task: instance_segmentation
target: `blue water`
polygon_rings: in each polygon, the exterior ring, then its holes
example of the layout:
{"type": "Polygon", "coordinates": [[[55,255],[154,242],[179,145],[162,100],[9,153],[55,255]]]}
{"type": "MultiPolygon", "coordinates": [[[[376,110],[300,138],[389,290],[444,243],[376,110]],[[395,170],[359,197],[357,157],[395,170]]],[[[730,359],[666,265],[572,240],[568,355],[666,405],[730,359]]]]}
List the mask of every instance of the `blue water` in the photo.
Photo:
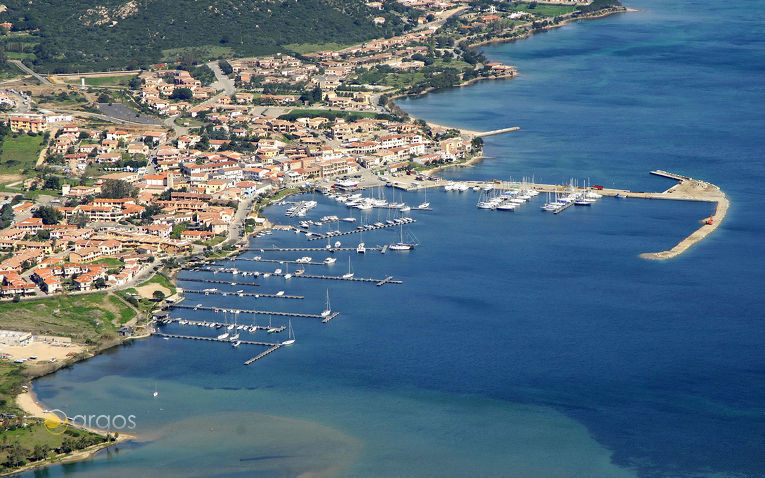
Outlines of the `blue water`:
{"type": "MultiPolygon", "coordinates": [[[[423,245],[410,254],[351,254],[352,268],[358,277],[396,276],[403,286],[272,278],[259,280],[261,287],[217,286],[222,289],[305,294],[304,301],[189,295],[188,304],[312,312],[323,310],[326,289],[339,316],[325,326],[312,319],[293,319],[297,342],[246,368],[241,363],[263,349],[153,338],[118,349],[34,383],[45,404],[72,413],[136,414],[136,440],[86,462],[49,468],[45,476],[294,476],[311,471],[319,476],[675,477],[680,476],[765,476],[765,369],[763,289],[763,167],[765,86],[764,3],[750,1],[728,6],[694,1],[663,2],[646,0],[629,3],[640,12],[573,24],[525,40],[486,48],[488,57],[519,66],[518,80],[488,82],[401,102],[411,114],[440,123],[481,130],[518,125],[521,131],[486,139],[486,160],[476,167],[445,171],[450,178],[502,178],[532,176],[539,182],[562,182],[572,178],[639,190],[663,190],[672,183],[646,174],[657,167],[708,180],[722,187],[733,203],[724,224],[681,257],[665,262],[643,261],[638,253],[667,249],[696,228],[712,207],[698,203],[605,199],[590,208],[573,208],[555,217],[539,212],[540,199],[509,214],[475,209],[476,193],[428,192],[434,211],[414,213],[418,222],[406,228],[423,245]]],[[[290,232],[276,232],[252,245],[306,245],[305,239],[290,232]]],[[[346,208],[319,196],[312,216],[348,215],[346,208]]],[[[366,244],[385,244],[398,238],[395,230],[364,234],[366,244]]],[[[242,270],[272,270],[278,265],[224,260],[242,270]]],[[[183,272],[178,285],[189,288],[206,287],[182,278],[232,276],[183,272]]],[[[225,317],[219,313],[182,310],[173,315],[189,318],[225,317]]],[[[348,253],[338,253],[333,275],[348,270],[348,253]]],[[[239,314],[238,322],[266,324],[269,317],[239,314]]],[[[323,260],[325,253],[260,254],[283,259],[309,255],[323,260]]],[[[282,206],[266,211],[271,220],[285,224],[282,206]]],[[[417,205],[424,193],[403,193],[404,201],[417,205]]],[[[178,333],[216,333],[172,325],[178,333]]],[[[388,215],[375,211],[363,217],[384,220],[388,215]]],[[[354,246],[359,237],[344,236],[343,243],[354,246]]]]}

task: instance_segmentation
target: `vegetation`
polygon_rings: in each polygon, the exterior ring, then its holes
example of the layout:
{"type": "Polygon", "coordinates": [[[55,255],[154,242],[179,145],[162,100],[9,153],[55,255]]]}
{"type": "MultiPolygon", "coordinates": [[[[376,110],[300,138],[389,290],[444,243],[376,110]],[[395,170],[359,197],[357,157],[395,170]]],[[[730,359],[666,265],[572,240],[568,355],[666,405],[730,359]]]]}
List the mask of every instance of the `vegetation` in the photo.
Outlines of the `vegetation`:
{"type": "Polygon", "coordinates": [[[14,135],[4,136],[4,140],[0,144],[0,174],[17,174],[24,170],[28,170],[33,169],[35,165],[44,140],[44,135],[34,135],[20,134],[14,135]]]}
{"type": "Polygon", "coordinates": [[[58,454],[65,454],[70,452],[106,442],[107,438],[99,434],[84,430],[69,428],[60,435],[50,433],[40,420],[29,421],[25,427],[24,420],[19,419],[17,424],[15,423],[0,433],[0,472],[6,472],[17,468],[31,462],[43,460],[53,457],[58,454]]]}
{"type": "Polygon", "coordinates": [[[298,118],[308,118],[323,117],[333,121],[338,118],[343,118],[349,121],[354,121],[359,119],[370,118],[376,119],[395,120],[395,116],[388,114],[383,114],[368,112],[357,112],[330,110],[293,109],[289,113],[279,116],[279,119],[293,121],[298,118]]]}
{"type": "Polygon", "coordinates": [[[338,42],[358,43],[372,38],[389,36],[403,31],[408,9],[393,2],[385,2],[383,12],[366,6],[364,0],[310,0],[276,3],[251,0],[217,0],[206,2],[179,0],[172,2],[147,1],[126,3],[122,0],[78,0],[63,2],[56,0],[6,0],[7,11],[3,18],[13,23],[15,30],[30,32],[34,44],[27,59],[43,72],[57,73],[112,68],[135,68],[160,61],[172,48],[184,55],[195,48],[200,55],[210,52],[215,56],[235,54],[245,56],[268,54],[288,50],[284,45],[338,42]],[[377,16],[385,16],[385,25],[375,25],[372,20],[377,16]]]}
{"type": "Polygon", "coordinates": [[[96,293],[84,295],[68,296],[64,295],[36,300],[24,301],[17,303],[0,303],[0,328],[4,329],[24,331],[38,334],[70,337],[78,342],[93,343],[116,338],[116,322],[120,322],[126,317],[134,317],[136,312],[117,297],[106,293],[96,293]]]}

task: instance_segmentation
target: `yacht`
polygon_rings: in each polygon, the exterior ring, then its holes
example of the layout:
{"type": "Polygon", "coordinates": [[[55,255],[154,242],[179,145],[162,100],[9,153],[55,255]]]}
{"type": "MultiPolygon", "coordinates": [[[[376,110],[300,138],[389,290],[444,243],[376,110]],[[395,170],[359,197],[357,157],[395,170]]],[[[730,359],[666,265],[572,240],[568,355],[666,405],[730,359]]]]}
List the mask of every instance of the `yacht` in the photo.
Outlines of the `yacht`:
{"type": "Polygon", "coordinates": [[[321,317],[326,317],[330,315],[331,313],[331,309],[329,295],[328,290],[327,288],[326,297],[326,309],[321,313],[321,317]]]}
{"type": "Polygon", "coordinates": [[[360,242],[357,247],[356,250],[357,253],[364,254],[366,250],[364,242],[360,242]]]}
{"type": "Polygon", "coordinates": [[[348,273],[344,274],[343,274],[342,278],[345,279],[349,279],[353,277],[354,275],[354,274],[351,270],[350,255],[349,258],[349,264],[348,273]]]}
{"type": "Polygon", "coordinates": [[[290,319],[288,330],[289,330],[288,335],[288,339],[282,342],[282,345],[290,345],[294,344],[295,341],[294,332],[291,325],[291,321],[290,319]]]}
{"type": "Polygon", "coordinates": [[[328,257],[323,261],[325,265],[326,264],[332,264],[336,262],[336,258],[332,257],[328,257]]]}
{"type": "Polygon", "coordinates": [[[347,218],[343,218],[342,221],[347,222],[356,222],[356,218],[352,217],[345,217],[347,218]]]}
{"type": "Polygon", "coordinates": [[[224,340],[228,338],[229,334],[228,332],[221,334],[216,338],[219,340],[224,340]]]}

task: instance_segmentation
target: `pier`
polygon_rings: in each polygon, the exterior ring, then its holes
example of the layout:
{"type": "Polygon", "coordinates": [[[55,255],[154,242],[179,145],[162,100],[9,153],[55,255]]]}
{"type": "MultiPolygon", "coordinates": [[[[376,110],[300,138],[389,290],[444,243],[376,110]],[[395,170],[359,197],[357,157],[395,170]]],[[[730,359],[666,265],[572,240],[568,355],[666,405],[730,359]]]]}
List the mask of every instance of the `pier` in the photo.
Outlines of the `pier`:
{"type": "Polygon", "coordinates": [[[306,262],[295,260],[268,259],[250,258],[237,258],[236,261],[245,261],[267,263],[292,264],[313,265],[317,266],[326,265],[331,265],[325,262],[306,262]]]}
{"type": "MultiPolygon", "coordinates": [[[[183,289],[183,294],[216,295],[220,295],[225,296],[230,295],[234,295],[242,297],[268,298],[285,299],[304,299],[304,296],[281,294],[283,295],[275,294],[243,292],[230,292],[217,290],[183,289]]],[[[179,280],[185,280],[184,278],[179,280]]]]}
{"type": "Polygon", "coordinates": [[[395,227],[416,222],[415,219],[408,218],[405,222],[398,224],[397,223],[391,224],[385,224],[378,226],[370,225],[365,228],[361,229],[356,229],[348,231],[337,233],[330,235],[315,235],[307,239],[310,241],[326,239],[331,238],[353,234],[366,232],[376,230],[395,227]]]}
{"type": "Polygon", "coordinates": [[[272,347],[261,353],[251,358],[244,362],[244,365],[249,365],[258,360],[264,357],[277,350],[284,345],[280,344],[277,344],[272,347]]]}
{"type": "MultiPolygon", "coordinates": [[[[242,309],[228,309],[220,307],[202,306],[197,307],[181,304],[171,306],[171,308],[178,309],[212,310],[216,312],[238,313],[265,315],[301,318],[325,319],[325,317],[320,314],[314,314],[290,312],[242,309]]],[[[332,315],[335,316],[340,312],[336,312],[332,315]]]]}
{"type": "MultiPolygon", "coordinates": [[[[233,343],[228,339],[219,339],[216,337],[194,336],[185,335],[177,334],[168,334],[161,332],[156,332],[153,334],[162,337],[194,340],[209,341],[214,342],[233,343]]],[[[281,346],[281,344],[272,343],[266,342],[243,340],[239,340],[240,344],[255,345],[272,347],[277,346],[281,346]]]]}
{"type": "MultiPolygon", "coordinates": [[[[273,343],[253,341],[243,340],[239,340],[239,344],[266,346],[270,348],[244,362],[244,365],[249,365],[258,360],[268,355],[282,347],[283,345],[279,343],[273,343]]],[[[172,338],[192,340],[196,340],[217,342],[232,343],[229,339],[220,339],[213,337],[190,336],[177,334],[167,334],[160,332],[155,332],[154,335],[165,338],[172,338]]]]}
{"type": "Polygon", "coordinates": [[[177,278],[177,280],[194,282],[198,282],[220,284],[238,285],[253,286],[261,286],[257,283],[223,280],[212,279],[192,278],[177,278]]]}
{"type": "MultiPolygon", "coordinates": [[[[352,281],[359,282],[376,283],[378,286],[386,284],[401,284],[404,282],[397,280],[393,280],[392,276],[383,279],[352,277],[322,275],[299,273],[301,274],[282,272],[278,273],[274,272],[247,271],[254,275],[262,276],[266,274],[277,277],[284,277],[290,273],[290,279],[299,278],[325,280],[352,281]]],[[[186,280],[200,282],[205,282],[229,284],[260,285],[252,283],[242,283],[211,279],[188,279],[180,278],[177,280],[186,280]]],[[[227,273],[232,273],[229,271],[221,271],[227,273]]]]}
{"type": "Polygon", "coordinates": [[[480,137],[484,137],[496,135],[520,130],[520,127],[516,126],[515,127],[511,127],[483,132],[478,132],[473,136],[480,137]]]}
{"type": "Polygon", "coordinates": [[[170,318],[161,320],[160,325],[164,325],[170,323],[176,323],[180,325],[184,325],[208,327],[212,324],[217,329],[227,327],[231,325],[242,325],[243,328],[237,330],[243,330],[246,328],[248,332],[253,333],[255,332],[250,329],[270,331],[272,333],[279,333],[285,331],[287,326],[281,326],[277,327],[262,325],[255,325],[235,324],[213,321],[198,321],[179,318],[170,318]]]}
{"type": "MultiPolygon", "coordinates": [[[[329,248],[319,247],[289,247],[285,248],[273,247],[268,247],[266,248],[243,248],[239,250],[244,251],[269,252],[308,252],[312,251],[317,252],[352,251],[356,251],[356,247],[333,247],[329,248]]],[[[366,247],[366,251],[379,251],[383,249],[380,247],[366,247]]],[[[240,261],[240,258],[236,259],[240,261]]]]}

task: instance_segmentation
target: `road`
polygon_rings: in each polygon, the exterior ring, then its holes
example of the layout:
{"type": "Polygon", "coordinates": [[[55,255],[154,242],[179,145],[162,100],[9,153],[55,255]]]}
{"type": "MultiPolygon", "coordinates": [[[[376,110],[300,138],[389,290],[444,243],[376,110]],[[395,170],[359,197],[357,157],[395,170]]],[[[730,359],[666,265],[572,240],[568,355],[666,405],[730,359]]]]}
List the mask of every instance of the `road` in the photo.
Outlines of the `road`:
{"type": "Polygon", "coordinates": [[[223,90],[223,93],[227,95],[232,95],[236,92],[234,81],[225,75],[224,75],[217,62],[211,62],[206,65],[214,72],[217,81],[211,84],[210,86],[218,90],[223,90]]]}
{"type": "Polygon", "coordinates": [[[33,76],[44,85],[49,86],[53,84],[42,76],[38,74],[31,69],[25,65],[19,60],[8,60],[8,62],[12,63],[25,72],[33,76]]]}
{"type": "Polygon", "coordinates": [[[242,238],[244,232],[245,220],[251,210],[253,203],[253,199],[249,198],[240,202],[234,217],[230,223],[226,240],[221,243],[221,246],[232,245],[242,238]]]}

